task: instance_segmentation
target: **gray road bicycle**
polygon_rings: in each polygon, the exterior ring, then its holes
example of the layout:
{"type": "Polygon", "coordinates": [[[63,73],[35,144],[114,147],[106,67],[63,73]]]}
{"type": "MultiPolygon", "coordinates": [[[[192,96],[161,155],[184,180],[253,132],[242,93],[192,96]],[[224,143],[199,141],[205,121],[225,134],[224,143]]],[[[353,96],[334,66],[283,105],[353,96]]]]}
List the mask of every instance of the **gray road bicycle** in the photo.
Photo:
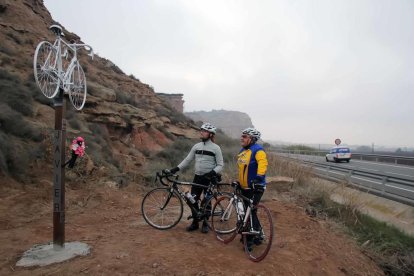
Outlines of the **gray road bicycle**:
{"type": "Polygon", "coordinates": [[[81,66],[77,57],[77,50],[83,48],[89,51],[89,55],[93,60],[93,52],[92,47],[86,44],[68,43],[63,40],[64,34],[61,27],[57,25],[52,25],[49,29],[56,35],[56,39],[53,44],[47,41],[43,41],[39,43],[35,51],[34,60],[34,74],[35,80],[41,91],[47,98],[51,98],[55,97],[61,88],[68,94],[71,102],[77,110],[81,110],[85,104],[87,91],[86,79],[84,71],[81,66]],[[72,57],[69,61],[67,60],[70,55],[72,57]]]}
{"type": "Polygon", "coordinates": [[[239,183],[233,181],[232,186],[234,190],[230,197],[228,196],[218,198],[212,210],[217,216],[211,217],[211,224],[212,228],[215,233],[218,240],[226,244],[234,240],[238,233],[242,236],[241,240],[243,243],[245,251],[249,259],[255,262],[260,262],[267,256],[272,244],[274,233],[274,229],[273,220],[269,209],[262,204],[253,205],[253,200],[246,197],[241,194],[241,188],[239,183]],[[252,212],[256,212],[257,216],[257,220],[252,216],[252,212]],[[248,202],[247,209],[244,202],[248,202]]]}

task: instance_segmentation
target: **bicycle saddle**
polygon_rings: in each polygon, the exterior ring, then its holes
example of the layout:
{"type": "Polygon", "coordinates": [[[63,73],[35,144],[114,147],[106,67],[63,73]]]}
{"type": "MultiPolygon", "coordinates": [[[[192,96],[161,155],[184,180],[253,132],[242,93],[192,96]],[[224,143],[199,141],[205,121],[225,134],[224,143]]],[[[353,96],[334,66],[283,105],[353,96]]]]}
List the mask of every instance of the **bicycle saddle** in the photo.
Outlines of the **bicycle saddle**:
{"type": "Polygon", "coordinates": [[[52,25],[49,28],[55,35],[60,36],[64,36],[64,34],[61,26],[57,25],[52,25]]]}

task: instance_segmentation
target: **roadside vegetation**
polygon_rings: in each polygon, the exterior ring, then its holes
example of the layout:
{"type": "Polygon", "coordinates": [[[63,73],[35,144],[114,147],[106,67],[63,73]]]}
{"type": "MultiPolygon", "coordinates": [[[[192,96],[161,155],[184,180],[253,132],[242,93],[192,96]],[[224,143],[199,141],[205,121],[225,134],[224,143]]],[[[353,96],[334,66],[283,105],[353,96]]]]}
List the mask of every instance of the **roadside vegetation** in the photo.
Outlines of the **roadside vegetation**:
{"type": "Polygon", "coordinates": [[[337,223],[343,231],[356,241],[360,245],[363,252],[376,262],[382,269],[386,275],[414,275],[414,237],[406,234],[395,227],[376,220],[360,211],[360,205],[355,201],[351,199],[342,204],[338,204],[331,199],[332,190],[322,185],[318,185],[318,181],[313,178],[310,169],[302,166],[296,163],[273,155],[269,159],[269,175],[285,176],[293,178],[294,182],[290,191],[293,195],[294,200],[305,208],[306,212],[309,216],[333,221],[337,223]]]}

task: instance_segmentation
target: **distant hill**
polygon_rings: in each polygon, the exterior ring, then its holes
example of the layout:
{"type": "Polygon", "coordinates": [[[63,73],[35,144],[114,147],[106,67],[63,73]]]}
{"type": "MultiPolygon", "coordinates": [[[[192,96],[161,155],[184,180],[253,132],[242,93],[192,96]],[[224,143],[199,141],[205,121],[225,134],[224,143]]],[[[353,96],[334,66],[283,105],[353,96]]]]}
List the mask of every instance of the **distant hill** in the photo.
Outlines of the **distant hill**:
{"type": "Polygon", "coordinates": [[[241,112],[237,111],[217,110],[213,110],[211,111],[202,111],[186,112],[185,115],[189,117],[195,121],[209,122],[213,124],[224,131],[224,133],[233,138],[238,138],[242,130],[248,127],[252,127],[253,125],[251,119],[248,114],[241,112]]]}

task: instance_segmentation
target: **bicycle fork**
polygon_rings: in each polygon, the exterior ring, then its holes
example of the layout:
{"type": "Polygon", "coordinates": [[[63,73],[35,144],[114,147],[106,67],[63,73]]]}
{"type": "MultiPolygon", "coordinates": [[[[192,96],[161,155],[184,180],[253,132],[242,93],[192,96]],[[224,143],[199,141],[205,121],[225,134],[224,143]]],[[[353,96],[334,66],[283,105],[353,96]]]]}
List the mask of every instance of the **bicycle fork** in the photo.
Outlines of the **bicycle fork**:
{"type": "Polygon", "coordinates": [[[250,206],[248,206],[243,222],[243,226],[242,229],[245,229],[249,218],[250,222],[250,227],[249,231],[245,231],[241,233],[243,234],[248,235],[257,235],[261,233],[260,229],[259,231],[258,231],[254,229],[253,219],[252,210],[251,205],[252,207],[253,201],[254,200],[250,199],[250,206]]]}

